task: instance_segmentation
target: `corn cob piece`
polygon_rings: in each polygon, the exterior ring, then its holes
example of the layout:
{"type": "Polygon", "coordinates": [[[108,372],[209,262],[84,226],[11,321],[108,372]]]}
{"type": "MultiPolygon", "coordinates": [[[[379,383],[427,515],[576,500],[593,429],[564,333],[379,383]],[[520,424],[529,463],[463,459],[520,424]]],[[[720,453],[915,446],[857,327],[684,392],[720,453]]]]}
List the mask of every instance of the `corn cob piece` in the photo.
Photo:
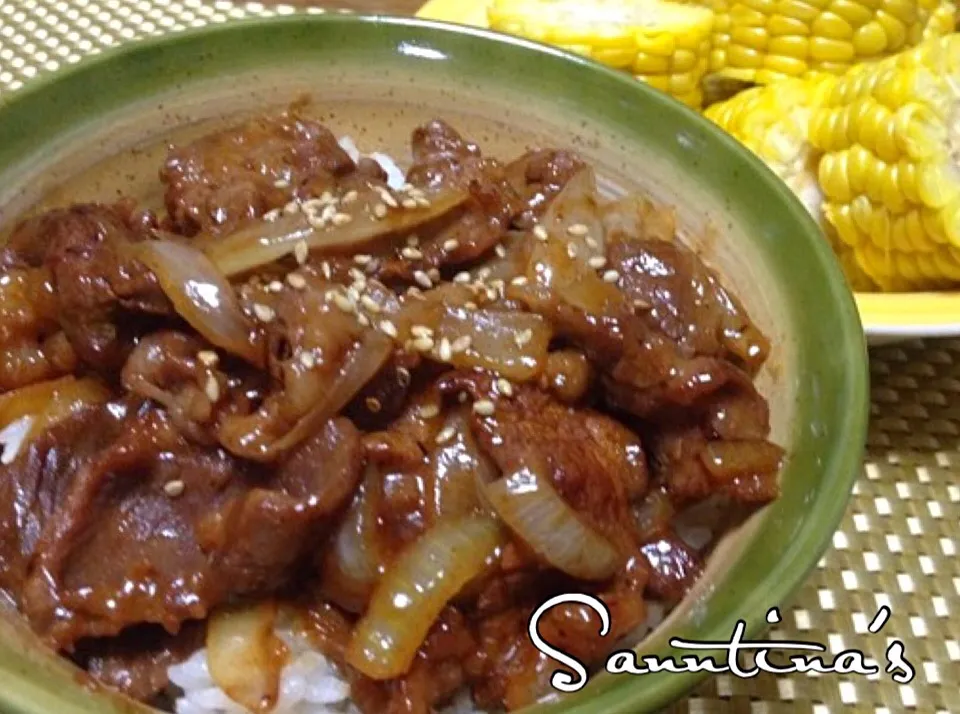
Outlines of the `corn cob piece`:
{"type": "Polygon", "coordinates": [[[885,291],[935,289],[960,282],[960,169],[956,163],[960,152],[960,34],[929,41],[902,55],[853,70],[832,86],[810,118],[810,144],[822,154],[817,175],[824,195],[823,217],[853,254],[860,269],[885,291]]]}
{"type": "Polygon", "coordinates": [[[555,45],[591,58],[611,67],[631,72],[639,79],[695,108],[700,108],[703,98],[701,83],[708,69],[714,15],[709,9],[661,0],[595,0],[591,2],[576,0],[493,0],[488,12],[489,25],[495,30],[555,45]]]}
{"type": "Polygon", "coordinates": [[[703,0],[714,10],[716,17],[710,70],[730,78],[764,84],[790,77],[802,77],[821,72],[840,74],[858,63],[880,59],[916,45],[924,40],[953,32],[955,7],[951,0],[703,0]]]}

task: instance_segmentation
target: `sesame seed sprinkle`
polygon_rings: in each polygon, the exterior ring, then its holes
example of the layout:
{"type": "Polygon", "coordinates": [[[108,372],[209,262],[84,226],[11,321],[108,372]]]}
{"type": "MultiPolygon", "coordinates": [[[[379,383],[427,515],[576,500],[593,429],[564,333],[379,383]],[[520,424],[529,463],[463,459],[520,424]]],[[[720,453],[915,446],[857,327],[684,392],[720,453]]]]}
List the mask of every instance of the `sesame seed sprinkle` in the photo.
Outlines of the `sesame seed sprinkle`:
{"type": "Polygon", "coordinates": [[[548,241],[549,236],[548,232],[544,226],[538,224],[534,227],[533,232],[536,239],[542,242],[548,241]]]}
{"type": "Polygon", "coordinates": [[[495,248],[495,253],[498,257],[502,258],[506,257],[506,250],[504,246],[499,243],[495,248]]]}
{"type": "Polygon", "coordinates": [[[434,347],[434,339],[425,336],[416,338],[413,342],[414,349],[421,352],[430,352],[434,347]]]}
{"type": "Polygon", "coordinates": [[[511,281],[511,285],[518,286],[522,286],[528,284],[528,278],[525,276],[516,276],[511,281]]]}
{"type": "Polygon", "coordinates": [[[410,210],[414,210],[418,208],[418,204],[416,200],[411,198],[407,198],[402,201],[401,204],[404,209],[410,210]]]}
{"type": "Polygon", "coordinates": [[[589,259],[588,262],[589,267],[596,269],[602,269],[606,264],[606,258],[602,256],[594,256],[589,259]]]}
{"type": "Polygon", "coordinates": [[[356,264],[363,266],[367,264],[372,260],[372,256],[365,254],[358,254],[354,255],[353,259],[356,264]]]}
{"type": "Polygon", "coordinates": [[[451,344],[448,338],[445,337],[441,339],[439,347],[439,356],[442,361],[449,361],[453,355],[451,344]]]}
{"type": "Polygon", "coordinates": [[[343,197],[341,201],[343,203],[351,203],[357,200],[359,193],[355,190],[349,190],[343,197]]]}
{"type": "Polygon", "coordinates": [[[395,197],[386,189],[380,188],[379,191],[380,196],[383,203],[392,208],[398,208],[399,205],[395,197]]]}
{"type": "Polygon", "coordinates": [[[328,261],[324,261],[321,265],[321,269],[322,273],[327,280],[330,280],[332,277],[332,270],[330,265],[328,261]]]}
{"type": "Polygon", "coordinates": [[[414,274],[414,279],[419,285],[425,289],[429,289],[433,287],[433,283],[429,276],[425,272],[421,270],[417,270],[414,274]]]}
{"type": "Polygon", "coordinates": [[[357,320],[360,325],[364,327],[369,327],[371,323],[369,319],[366,315],[358,314],[357,320]]]}
{"type": "Polygon", "coordinates": [[[436,268],[430,268],[427,272],[428,276],[430,277],[432,281],[437,282],[441,281],[441,276],[440,271],[436,268]]]}
{"type": "Polygon", "coordinates": [[[436,443],[441,445],[446,443],[453,439],[456,433],[455,427],[451,426],[445,426],[439,433],[436,438],[436,443]]]}
{"type": "Polygon", "coordinates": [[[275,317],[275,313],[273,309],[266,305],[255,303],[253,306],[253,311],[256,318],[264,323],[270,323],[275,317]]]}
{"type": "Polygon", "coordinates": [[[418,412],[419,416],[424,419],[431,419],[439,415],[440,411],[439,406],[435,404],[424,404],[419,407],[418,412]]]}
{"type": "Polygon", "coordinates": [[[498,378],[495,383],[495,386],[498,393],[508,397],[513,396],[513,386],[511,382],[504,378],[498,378]]]}
{"type": "Polygon", "coordinates": [[[410,371],[404,367],[400,367],[396,369],[397,381],[401,387],[405,388],[410,385],[412,378],[410,371]]]}
{"type": "Polygon", "coordinates": [[[566,251],[569,257],[572,259],[576,258],[578,253],[577,245],[571,243],[567,245],[566,251]]]}
{"type": "Polygon", "coordinates": [[[307,351],[300,353],[299,360],[303,367],[310,369],[314,368],[316,365],[316,358],[313,352],[307,351]]]}
{"type": "Polygon", "coordinates": [[[373,213],[376,219],[382,219],[387,216],[388,210],[387,206],[383,203],[379,203],[374,206],[373,213]]]}
{"type": "Polygon", "coordinates": [[[602,275],[604,282],[610,283],[614,283],[618,282],[620,278],[620,274],[615,270],[608,270],[602,275]]]}
{"type": "Polygon", "coordinates": [[[306,279],[298,273],[289,273],[285,278],[289,286],[297,290],[303,290],[306,286],[306,279]]]}
{"type": "Polygon", "coordinates": [[[185,492],[185,483],[181,480],[171,480],[166,483],[163,488],[166,495],[171,498],[177,498],[185,492]]]}
{"type": "Polygon", "coordinates": [[[275,222],[280,216],[282,212],[278,209],[274,209],[269,211],[262,216],[263,220],[269,222],[275,222]]]}
{"type": "Polygon", "coordinates": [[[443,244],[443,250],[447,252],[451,252],[456,251],[459,247],[459,242],[455,239],[447,239],[443,244]]]}
{"type": "Polygon", "coordinates": [[[288,188],[290,185],[289,181],[285,179],[279,179],[273,182],[276,188],[288,188]]]}
{"type": "Polygon", "coordinates": [[[424,197],[415,197],[415,201],[418,207],[424,208],[428,208],[432,205],[430,201],[424,197]]]}
{"type": "Polygon", "coordinates": [[[590,249],[595,249],[599,248],[599,244],[598,244],[597,240],[590,236],[585,237],[585,242],[590,249]]]}
{"type": "Polygon", "coordinates": [[[473,411],[480,416],[492,416],[495,411],[495,404],[490,400],[485,399],[474,402],[473,407],[473,411]]]}
{"type": "Polygon", "coordinates": [[[298,264],[303,265],[307,260],[309,253],[309,248],[306,241],[301,240],[296,243],[294,250],[295,258],[298,264]]]}
{"type": "Polygon", "coordinates": [[[219,361],[219,355],[215,352],[211,350],[203,350],[198,352],[197,356],[201,363],[207,366],[215,366],[219,361]]]}
{"type": "Polygon", "coordinates": [[[456,274],[453,279],[453,283],[464,284],[471,282],[472,278],[469,272],[464,271],[456,274]]]}
{"type": "Polygon", "coordinates": [[[349,297],[338,292],[339,293],[334,293],[333,300],[337,308],[346,313],[352,313],[355,309],[355,304],[349,297]]]}
{"type": "Polygon", "coordinates": [[[353,219],[352,215],[345,213],[336,213],[331,219],[334,225],[340,227],[344,226],[350,223],[353,219]]]}
{"type": "Polygon", "coordinates": [[[465,352],[470,346],[472,342],[472,337],[468,335],[464,335],[455,339],[451,344],[451,349],[454,354],[465,352]]]}
{"type": "Polygon", "coordinates": [[[365,401],[368,410],[373,413],[378,413],[381,411],[382,407],[381,401],[374,397],[368,397],[365,401]]]}
{"type": "Polygon", "coordinates": [[[298,213],[300,210],[300,204],[296,201],[290,201],[285,205],[283,210],[285,214],[292,215],[298,213]]]}
{"type": "Polygon", "coordinates": [[[414,248],[418,247],[420,243],[419,237],[415,235],[411,235],[406,238],[406,245],[414,248]]]}
{"type": "Polygon", "coordinates": [[[218,381],[215,376],[211,374],[207,378],[204,388],[205,393],[210,402],[215,403],[220,400],[220,386],[218,381]]]}
{"type": "Polygon", "coordinates": [[[515,341],[518,347],[523,347],[531,341],[533,336],[532,330],[529,328],[518,333],[515,337],[515,341]]]}
{"type": "Polygon", "coordinates": [[[394,323],[388,320],[385,320],[380,323],[379,327],[382,332],[390,337],[395,339],[398,335],[398,331],[394,323]]]}
{"type": "Polygon", "coordinates": [[[415,337],[432,337],[434,332],[432,328],[422,325],[414,325],[411,329],[411,334],[415,337]]]}
{"type": "Polygon", "coordinates": [[[368,295],[362,295],[360,302],[363,307],[370,312],[376,314],[380,313],[381,309],[378,303],[375,301],[368,295]]]}
{"type": "Polygon", "coordinates": [[[268,287],[270,292],[277,293],[282,292],[283,288],[283,284],[278,280],[274,280],[270,282],[268,287]]]}
{"type": "Polygon", "coordinates": [[[423,258],[423,254],[418,248],[407,246],[402,249],[401,254],[404,258],[411,260],[418,260],[423,258]]]}
{"type": "Polygon", "coordinates": [[[585,225],[581,223],[577,223],[568,227],[567,231],[569,235],[576,237],[586,237],[589,233],[589,228],[585,225]]]}

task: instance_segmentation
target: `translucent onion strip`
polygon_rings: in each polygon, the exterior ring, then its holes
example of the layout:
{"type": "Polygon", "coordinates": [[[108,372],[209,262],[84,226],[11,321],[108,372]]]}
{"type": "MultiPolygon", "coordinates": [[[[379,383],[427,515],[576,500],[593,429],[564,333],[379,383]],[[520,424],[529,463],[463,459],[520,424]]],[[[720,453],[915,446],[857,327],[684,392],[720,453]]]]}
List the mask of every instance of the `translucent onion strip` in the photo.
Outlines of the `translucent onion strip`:
{"type": "Polygon", "coordinates": [[[171,301],[178,314],[212,344],[240,357],[257,366],[263,366],[265,358],[263,346],[255,337],[255,332],[249,320],[245,317],[233,288],[226,278],[204,254],[191,246],[170,240],[155,240],[134,245],[135,255],[154,272],[163,291],[171,301]]]}
{"type": "Polygon", "coordinates": [[[542,558],[554,567],[578,579],[596,581],[604,580],[614,575],[623,560],[618,552],[606,539],[582,522],[576,513],[556,491],[544,473],[545,469],[532,466],[532,461],[511,474],[486,486],[486,496],[502,520],[542,558]]]}
{"type": "Polygon", "coordinates": [[[400,555],[377,586],[366,614],[357,625],[347,651],[347,662],[366,676],[379,680],[396,678],[407,672],[430,629],[443,608],[465,585],[483,572],[491,559],[495,557],[502,543],[502,530],[494,519],[483,517],[469,517],[441,522],[432,528],[400,555]]]}

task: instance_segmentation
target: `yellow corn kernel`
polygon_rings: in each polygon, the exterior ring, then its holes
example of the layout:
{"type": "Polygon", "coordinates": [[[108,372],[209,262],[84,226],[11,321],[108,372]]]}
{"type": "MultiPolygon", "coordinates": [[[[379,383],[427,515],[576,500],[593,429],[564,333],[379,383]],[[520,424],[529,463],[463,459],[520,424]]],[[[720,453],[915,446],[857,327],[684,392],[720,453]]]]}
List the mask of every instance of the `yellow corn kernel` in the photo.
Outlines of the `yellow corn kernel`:
{"type": "Polygon", "coordinates": [[[629,49],[597,49],[595,48],[592,53],[593,59],[612,68],[619,69],[631,68],[636,58],[636,53],[629,49]]]}
{"type": "Polygon", "coordinates": [[[638,32],[635,37],[635,49],[639,52],[651,55],[660,56],[670,56],[675,50],[676,40],[668,33],[655,33],[638,32]]]}
{"type": "Polygon", "coordinates": [[[911,0],[884,0],[882,7],[884,11],[901,21],[905,26],[916,22],[918,15],[918,10],[917,3],[911,0]]]}
{"type": "Polygon", "coordinates": [[[836,14],[831,12],[823,12],[814,18],[811,24],[812,33],[816,36],[842,41],[851,39],[854,33],[854,29],[847,20],[836,14]]]}
{"type": "Polygon", "coordinates": [[[743,46],[758,50],[762,50],[766,49],[769,39],[765,28],[757,27],[738,26],[733,28],[730,34],[731,41],[743,46]]]}
{"type": "MultiPolygon", "coordinates": [[[[768,55],[764,58],[764,65],[766,69],[783,75],[799,77],[808,69],[808,65],[805,61],[791,57],[786,56],[768,55]]],[[[764,82],[758,80],[758,83],[764,84],[764,82]]]]}
{"type": "Polygon", "coordinates": [[[771,38],[768,46],[769,56],[781,56],[803,60],[808,56],[809,50],[809,41],[807,37],[799,36],[781,36],[771,38]]]}
{"type": "Polygon", "coordinates": [[[810,43],[810,56],[814,59],[821,62],[833,62],[838,63],[850,61],[854,58],[854,50],[851,43],[822,37],[812,37],[810,43]]]}
{"type": "Polygon", "coordinates": [[[882,26],[877,21],[872,21],[856,29],[854,33],[852,41],[856,54],[861,57],[870,57],[878,55],[886,49],[887,45],[887,36],[882,26]]]}
{"type": "Polygon", "coordinates": [[[821,14],[821,10],[817,7],[806,3],[801,0],[780,0],[777,4],[777,12],[782,15],[800,20],[807,24],[811,23],[821,14]]]}
{"type": "Polygon", "coordinates": [[[633,65],[633,69],[635,73],[644,75],[649,74],[657,75],[669,72],[670,68],[670,56],[665,56],[653,55],[640,52],[636,54],[633,65]]]}
{"type": "Polygon", "coordinates": [[[811,34],[810,26],[801,20],[793,17],[777,14],[770,16],[767,28],[771,36],[807,36],[811,34]]]}
{"type": "Polygon", "coordinates": [[[700,59],[696,53],[688,50],[678,50],[672,57],[670,70],[675,73],[678,72],[685,72],[693,70],[698,66],[700,59]]]}
{"type": "Polygon", "coordinates": [[[756,68],[763,66],[763,56],[759,51],[738,45],[732,44],[727,51],[728,62],[742,68],[756,68]]]}
{"type": "Polygon", "coordinates": [[[904,46],[906,42],[906,27],[900,20],[884,11],[884,9],[876,12],[876,20],[883,28],[888,38],[888,48],[895,51],[904,46]]]}
{"type": "Polygon", "coordinates": [[[832,12],[846,20],[853,27],[859,27],[865,24],[874,18],[874,12],[869,9],[861,3],[850,0],[834,0],[829,7],[832,12]]]}
{"type": "Polygon", "coordinates": [[[638,76],[638,78],[657,89],[664,92],[668,92],[670,83],[670,75],[652,75],[650,76],[638,76]]]}

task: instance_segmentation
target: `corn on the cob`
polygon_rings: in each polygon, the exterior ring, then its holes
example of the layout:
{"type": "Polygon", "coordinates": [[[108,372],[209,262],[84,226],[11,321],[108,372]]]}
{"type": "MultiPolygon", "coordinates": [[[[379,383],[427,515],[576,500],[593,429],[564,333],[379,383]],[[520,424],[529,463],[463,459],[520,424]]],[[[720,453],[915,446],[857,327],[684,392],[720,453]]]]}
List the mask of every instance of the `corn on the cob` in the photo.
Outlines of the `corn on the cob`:
{"type": "Polygon", "coordinates": [[[960,282],[960,170],[956,164],[960,152],[960,34],[927,42],[903,55],[856,69],[838,80],[824,96],[821,106],[810,115],[810,142],[822,155],[819,164],[819,182],[824,195],[823,214],[845,245],[852,250],[861,269],[884,290],[930,289],[960,282]]]}
{"type": "Polygon", "coordinates": [[[628,71],[643,81],[695,108],[703,104],[701,82],[708,69],[713,13],[707,8],[659,0],[595,0],[589,3],[576,0],[494,0],[488,10],[488,22],[493,29],[551,44],[592,58],[611,67],[628,71]]]}
{"type": "Polygon", "coordinates": [[[857,63],[879,59],[916,45],[926,39],[953,32],[955,7],[952,0],[702,0],[714,10],[716,18],[710,70],[731,78],[764,84],[790,77],[801,77],[820,72],[840,74],[857,63]]]}

